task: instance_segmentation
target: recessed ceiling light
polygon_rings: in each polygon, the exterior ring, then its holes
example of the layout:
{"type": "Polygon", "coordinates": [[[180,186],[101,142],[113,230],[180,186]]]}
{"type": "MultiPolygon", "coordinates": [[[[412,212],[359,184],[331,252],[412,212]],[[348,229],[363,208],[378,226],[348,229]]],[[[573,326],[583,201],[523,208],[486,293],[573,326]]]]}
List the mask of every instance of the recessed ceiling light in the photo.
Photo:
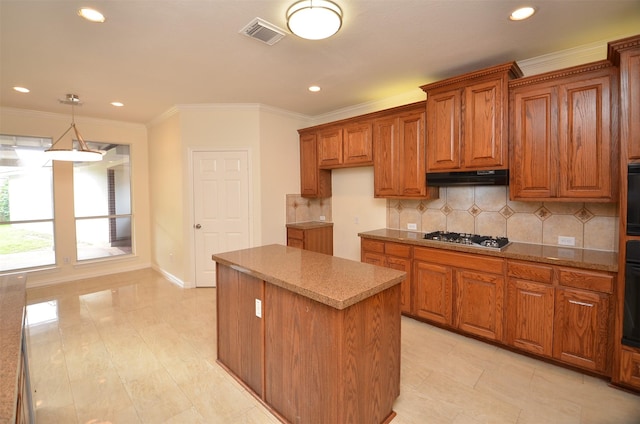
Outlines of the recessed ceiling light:
{"type": "Polygon", "coordinates": [[[14,86],[16,87],[13,87],[14,90],[19,92],[22,93],[28,93],[31,91],[27,88],[18,86],[14,86]]]}
{"type": "Polygon", "coordinates": [[[510,16],[509,19],[514,21],[518,21],[526,19],[532,16],[535,12],[535,8],[526,6],[528,7],[522,7],[513,11],[510,16]]]}
{"type": "Polygon", "coordinates": [[[318,86],[314,85],[315,86],[310,86],[308,89],[309,91],[314,92],[318,92],[322,89],[318,86]]]}
{"type": "Polygon", "coordinates": [[[121,107],[125,105],[121,102],[113,101],[115,102],[111,102],[111,105],[117,107],[121,107]]]}
{"type": "Polygon", "coordinates": [[[100,23],[105,22],[105,18],[103,14],[96,10],[91,8],[82,8],[78,10],[78,15],[92,22],[95,22],[100,23]]]}

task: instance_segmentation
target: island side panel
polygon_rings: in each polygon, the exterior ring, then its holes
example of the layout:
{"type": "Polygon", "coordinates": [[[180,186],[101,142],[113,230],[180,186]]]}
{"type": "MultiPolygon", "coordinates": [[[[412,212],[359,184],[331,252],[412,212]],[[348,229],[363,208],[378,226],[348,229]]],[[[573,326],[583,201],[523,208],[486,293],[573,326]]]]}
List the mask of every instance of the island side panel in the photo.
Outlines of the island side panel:
{"type": "Polygon", "coordinates": [[[399,394],[400,380],[400,288],[399,284],[364,300],[344,310],[335,309],[269,284],[265,285],[265,329],[266,333],[265,350],[265,399],[282,417],[293,423],[386,423],[393,415],[392,406],[399,394]]]}
{"type": "Polygon", "coordinates": [[[349,423],[381,423],[387,421],[392,413],[393,404],[400,393],[401,322],[401,286],[398,284],[345,310],[344,319],[343,369],[341,373],[343,377],[345,418],[342,422],[349,423]]]}
{"type": "Polygon", "coordinates": [[[271,284],[265,284],[265,309],[264,313],[266,338],[265,343],[265,400],[275,411],[290,423],[340,423],[338,412],[338,391],[341,381],[338,374],[340,358],[339,316],[341,311],[271,284]]]}
{"type": "Polygon", "coordinates": [[[261,398],[263,391],[263,361],[264,337],[263,320],[256,316],[256,299],[263,301],[264,282],[254,277],[239,272],[227,266],[217,264],[217,345],[218,361],[250,388],[261,398]]]}

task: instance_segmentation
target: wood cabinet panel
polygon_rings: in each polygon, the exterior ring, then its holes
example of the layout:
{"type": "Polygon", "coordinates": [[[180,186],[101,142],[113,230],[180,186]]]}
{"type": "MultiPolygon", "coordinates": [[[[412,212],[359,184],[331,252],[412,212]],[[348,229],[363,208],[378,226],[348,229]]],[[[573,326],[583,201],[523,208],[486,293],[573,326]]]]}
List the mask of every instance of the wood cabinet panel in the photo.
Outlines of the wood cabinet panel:
{"type": "Polygon", "coordinates": [[[617,91],[618,81],[615,68],[607,60],[592,63],[512,81],[509,85],[511,105],[510,112],[510,124],[512,148],[510,175],[510,197],[514,200],[587,200],[595,202],[617,202],[618,163],[619,151],[617,140],[617,91]]]}
{"type": "Polygon", "coordinates": [[[502,341],[503,335],[502,325],[503,317],[504,285],[504,278],[500,275],[474,271],[461,270],[456,273],[454,325],[462,330],[479,336],[498,341],[502,341]]]}
{"type": "Polygon", "coordinates": [[[394,269],[406,272],[406,278],[401,284],[401,312],[410,314],[412,310],[412,292],[413,288],[412,279],[412,246],[395,243],[388,243],[366,239],[362,239],[361,244],[361,261],[370,264],[394,269]]]}
{"type": "Polygon", "coordinates": [[[406,272],[407,276],[405,280],[401,282],[401,297],[400,301],[401,311],[405,313],[411,313],[411,289],[412,285],[411,283],[412,279],[411,275],[412,267],[412,259],[389,256],[386,259],[386,267],[406,272]]]}
{"type": "Polygon", "coordinates": [[[397,128],[398,123],[396,118],[377,119],[374,123],[373,147],[375,152],[374,163],[374,197],[392,197],[397,195],[400,191],[400,161],[399,132],[397,128]]]}
{"type": "Polygon", "coordinates": [[[553,356],[561,361],[598,372],[606,372],[609,364],[609,304],[609,295],[570,288],[559,287],[556,291],[556,301],[553,350],[553,356]]]}
{"type": "Polygon", "coordinates": [[[225,266],[217,266],[217,278],[218,290],[217,303],[218,317],[217,321],[218,341],[217,346],[218,360],[239,377],[256,393],[261,396],[263,392],[263,365],[262,361],[264,344],[262,319],[255,316],[255,299],[263,300],[264,282],[225,266]]]}
{"type": "Polygon", "coordinates": [[[612,74],[559,85],[560,116],[559,129],[560,169],[565,172],[560,172],[559,197],[566,198],[604,198],[612,196],[612,155],[613,147],[611,137],[612,130],[611,115],[612,107],[611,100],[611,80],[612,74]]]}
{"type": "Polygon", "coordinates": [[[330,224],[325,226],[304,229],[287,227],[287,245],[289,246],[331,255],[333,254],[333,228],[330,224]]]}
{"type": "Polygon", "coordinates": [[[482,255],[454,252],[442,249],[434,248],[424,248],[420,247],[414,249],[414,258],[418,260],[452,266],[453,267],[458,267],[498,274],[503,274],[504,259],[500,258],[495,258],[482,255]]]}
{"type": "Polygon", "coordinates": [[[549,284],[553,283],[554,271],[553,267],[545,265],[520,262],[509,260],[507,263],[507,275],[510,277],[514,277],[526,280],[546,283],[549,284]]]}
{"type": "Polygon", "coordinates": [[[514,91],[512,98],[514,112],[511,117],[511,130],[513,138],[518,141],[513,143],[510,172],[511,183],[510,190],[511,196],[523,199],[530,198],[550,198],[556,196],[558,175],[558,168],[555,164],[558,153],[557,104],[557,90],[553,87],[545,87],[524,91],[514,91]]]}
{"type": "Polygon", "coordinates": [[[503,80],[499,78],[495,80],[483,82],[465,87],[464,136],[464,168],[506,168],[508,155],[506,118],[507,88],[503,80]]]}
{"type": "Polygon", "coordinates": [[[427,98],[427,136],[427,171],[433,171],[457,169],[461,168],[461,128],[462,92],[459,88],[445,92],[429,94],[427,98]]]}
{"type": "Polygon", "coordinates": [[[514,278],[510,278],[507,283],[507,298],[505,310],[506,342],[511,346],[539,355],[551,357],[552,353],[553,340],[554,296],[555,290],[553,286],[514,278]]]}
{"type": "Polygon", "coordinates": [[[415,315],[434,322],[449,326],[453,325],[453,269],[447,266],[419,261],[415,261],[413,274],[414,288],[413,294],[414,298],[413,310],[415,315]]]}
{"type": "Polygon", "coordinates": [[[342,128],[332,128],[318,132],[317,137],[318,147],[318,164],[320,167],[324,167],[342,164],[343,161],[342,150],[343,137],[342,128]]]}
{"type": "Polygon", "coordinates": [[[351,166],[366,164],[371,165],[373,160],[372,125],[370,122],[364,122],[362,123],[356,123],[345,126],[343,130],[343,164],[351,166]]]}
{"type": "Polygon", "coordinates": [[[640,389],[640,352],[622,347],[620,362],[620,381],[624,384],[628,385],[637,389],[640,389]]]}
{"type": "Polygon", "coordinates": [[[581,270],[573,268],[558,268],[558,281],[560,285],[606,293],[613,293],[614,285],[614,277],[610,274],[605,274],[598,272],[590,272],[585,270],[581,270]]]}
{"type": "Polygon", "coordinates": [[[329,170],[320,170],[318,166],[317,147],[317,139],[315,133],[301,134],[300,141],[300,164],[301,186],[301,193],[302,197],[321,198],[331,197],[331,174],[329,170]]]}

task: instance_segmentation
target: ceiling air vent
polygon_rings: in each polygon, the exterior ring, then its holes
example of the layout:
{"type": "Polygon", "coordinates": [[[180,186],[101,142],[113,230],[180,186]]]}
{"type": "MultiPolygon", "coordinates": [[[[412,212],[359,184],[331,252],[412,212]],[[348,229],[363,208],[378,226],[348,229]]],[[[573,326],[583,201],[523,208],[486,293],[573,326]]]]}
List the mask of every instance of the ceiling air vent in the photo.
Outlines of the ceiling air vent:
{"type": "Polygon", "coordinates": [[[273,45],[285,36],[285,32],[276,26],[265,21],[259,18],[256,18],[240,30],[240,33],[263,42],[269,45],[273,45]]]}

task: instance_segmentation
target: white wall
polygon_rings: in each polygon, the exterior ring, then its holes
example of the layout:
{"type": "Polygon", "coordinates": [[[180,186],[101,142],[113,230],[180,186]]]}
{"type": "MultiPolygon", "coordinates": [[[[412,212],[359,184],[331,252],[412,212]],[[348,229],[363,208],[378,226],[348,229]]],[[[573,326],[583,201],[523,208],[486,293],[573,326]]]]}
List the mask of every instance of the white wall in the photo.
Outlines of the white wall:
{"type": "MultiPolygon", "coordinates": [[[[55,231],[57,236],[57,266],[43,270],[29,272],[28,286],[32,287],[143,268],[150,266],[151,260],[149,214],[149,173],[147,149],[147,131],[144,125],[75,116],[75,121],[80,132],[87,141],[123,143],[131,145],[133,203],[132,208],[136,225],[134,234],[136,245],[135,255],[106,261],[87,261],[75,265],[75,227],[73,202],[73,163],[54,162],[55,173],[54,188],[54,206],[56,221],[55,231]],[[69,263],[65,263],[64,258],[70,258],[69,263]]],[[[57,114],[9,108],[0,108],[0,132],[4,134],[53,138],[54,142],[70,125],[70,116],[66,114],[57,114]]]]}

